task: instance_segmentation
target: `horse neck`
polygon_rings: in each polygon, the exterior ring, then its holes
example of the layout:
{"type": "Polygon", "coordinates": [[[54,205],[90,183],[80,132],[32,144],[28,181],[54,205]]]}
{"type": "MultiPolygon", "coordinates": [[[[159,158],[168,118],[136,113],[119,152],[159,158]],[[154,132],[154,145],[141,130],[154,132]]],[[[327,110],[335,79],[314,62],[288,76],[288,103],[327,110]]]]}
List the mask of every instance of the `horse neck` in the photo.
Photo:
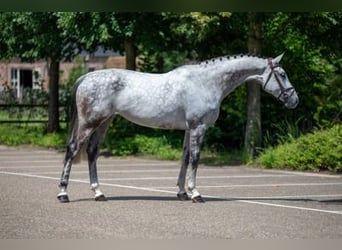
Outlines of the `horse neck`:
{"type": "Polygon", "coordinates": [[[219,89],[222,93],[221,99],[225,98],[226,96],[239,86],[245,82],[247,78],[252,79],[254,75],[256,76],[262,74],[265,69],[267,65],[266,59],[255,57],[241,56],[241,57],[230,59],[224,58],[214,59],[214,60],[202,63],[205,70],[204,75],[211,77],[216,80],[214,82],[208,81],[209,84],[215,84],[217,89],[219,89]]]}

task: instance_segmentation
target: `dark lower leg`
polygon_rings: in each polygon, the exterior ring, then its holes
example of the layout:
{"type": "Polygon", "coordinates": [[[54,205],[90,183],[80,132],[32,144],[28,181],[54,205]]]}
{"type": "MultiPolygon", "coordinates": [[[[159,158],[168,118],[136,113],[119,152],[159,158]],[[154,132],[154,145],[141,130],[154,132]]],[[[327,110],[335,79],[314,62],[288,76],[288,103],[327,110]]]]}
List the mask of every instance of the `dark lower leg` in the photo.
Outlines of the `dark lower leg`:
{"type": "Polygon", "coordinates": [[[179,191],[177,195],[178,199],[182,200],[182,201],[186,200],[190,200],[189,199],[188,195],[185,189],[186,174],[189,162],[189,132],[187,131],[186,130],[185,135],[183,145],[182,162],[177,184],[179,188],[179,191]]]}
{"type": "Polygon", "coordinates": [[[76,143],[72,142],[67,146],[67,151],[65,155],[64,166],[63,171],[61,177],[60,186],[66,187],[68,184],[70,174],[72,163],[73,158],[74,158],[78,151],[78,149],[76,145],[76,143]]]}
{"type": "Polygon", "coordinates": [[[196,178],[199,160],[200,158],[200,149],[205,131],[206,127],[205,125],[199,125],[199,126],[190,131],[190,139],[189,143],[190,147],[190,168],[188,180],[188,187],[192,194],[191,198],[192,198],[193,202],[204,202],[204,201],[201,196],[196,187],[196,178]]]}
{"type": "Polygon", "coordinates": [[[100,187],[98,179],[97,170],[97,157],[98,159],[99,149],[100,145],[104,139],[108,126],[111,124],[113,118],[109,117],[106,121],[99,126],[91,136],[88,145],[87,149],[88,159],[89,173],[91,189],[95,192],[95,200],[100,201],[102,201],[107,200],[106,199],[104,195],[100,190],[99,186],[100,187]]]}
{"type": "Polygon", "coordinates": [[[179,175],[177,183],[180,192],[185,192],[185,182],[187,169],[188,163],[184,161],[183,160],[179,175]]]}
{"type": "Polygon", "coordinates": [[[77,144],[73,142],[71,142],[67,147],[67,151],[65,157],[64,166],[61,177],[60,184],[59,183],[60,192],[57,197],[61,202],[67,202],[69,201],[67,193],[67,186],[68,186],[71,169],[72,163],[73,158],[76,156],[79,150],[79,146],[77,146],[77,144]]]}
{"type": "Polygon", "coordinates": [[[181,170],[180,171],[177,184],[179,188],[178,194],[177,195],[178,199],[182,200],[189,200],[188,194],[187,193],[185,189],[185,185],[187,168],[189,163],[189,151],[186,149],[182,149],[184,150],[183,153],[181,170]]]}
{"type": "Polygon", "coordinates": [[[93,144],[92,140],[88,145],[87,151],[88,155],[88,159],[89,173],[91,189],[94,191],[95,195],[95,200],[100,201],[105,201],[106,199],[104,195],[101,191],[99,187],[100,186],[98,180],[97,171],[97,167],[96,163],[99,151],[98,144],[93,144]]]}

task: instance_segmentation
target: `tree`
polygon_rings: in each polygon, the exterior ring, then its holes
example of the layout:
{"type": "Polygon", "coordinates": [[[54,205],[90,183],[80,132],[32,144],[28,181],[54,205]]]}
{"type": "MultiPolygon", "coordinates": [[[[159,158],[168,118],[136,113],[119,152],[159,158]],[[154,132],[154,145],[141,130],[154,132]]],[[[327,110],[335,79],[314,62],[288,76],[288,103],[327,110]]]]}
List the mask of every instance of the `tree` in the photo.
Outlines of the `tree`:
{"type": "Polygon", "coordinates": [[[53,12],[33,12],[6,12],[0,14],[0,28],[2,32],[0,44],[6,44],[6,51],[0,51],[2,58],[10,58],[17,57],[24,61],[32,62],[41,59],[43,59],[49,62],[49,101],[48,106],[49,116],[47,128],[47,132],[56,132],[59,128],[59,94],[58,96],[59,88],[58,84],[59,80],[59,65],[61,60],[66,59],[71,59],[75,53],[73,45],[66,34],[58,27],[58,14],[53,12]]]}
{"type": "MultiPolygon", "coordinates": [[[[341,62],[342,16],[342,12],[296,13],[288,13],[281,12],[277,13],[272,13],[264,22],[264,44],[263,53],[268,55],[285,53],[282,63],[299,95],[300,99],[300,105],[294,110],[287,110],[278,105],[268,105],[272,102],[267,101],[263,102],[263,126],[273,134],[279,132],[279,124],[284,123],[284,116],[288,127],[304,133],[311,131],[315,126],[328,126],[333,122],[341,122],[341,110],[342,106],[341,99],[336,96],[341,96],[342,82],[339,76],[342,72],[341,62]]],[[[273,136],[273,144],[277,143],[277,137],[273,136]]],[[[266,95],[261,98],[267,100],[270,98],[266,95]]],[[[284,129],[285,134],[291,132],[284,129]]]]}
{"type": "Polygon", "coordinates": [[[126,68],[132,70],[136,70],[136,57],[143,54],[143,51],[149,50],[160,51],[163,43],[165,43],[163,37],[163,33],[167,30],[164,24],[165,20],[161,13],[119,12],[103,12],[99,13],[81,12],[68,12],[66,13],[60,13],[60,25],[67,34],[72,34],[74,42],[78,44],[78,47],[91,52],[97,47],[101,47],[125,54],[126,58],[126,68]]]}
{"type": "MultiPolygon", "coordinates": [[[[257,151],[261,146],[262,136],[261,123],[260,100],[260,85],[253,82],[247,82],[247,118],[245,135],[244,146],[245,153],[246,153],[248,158],[253,159],[257,156],[257,151]]],[[[262,45],[262,24],[264,16],[260,13],[250,13],[249,16],[248,46],[249,53],[259,56],[261,55],[262,45]]]]}

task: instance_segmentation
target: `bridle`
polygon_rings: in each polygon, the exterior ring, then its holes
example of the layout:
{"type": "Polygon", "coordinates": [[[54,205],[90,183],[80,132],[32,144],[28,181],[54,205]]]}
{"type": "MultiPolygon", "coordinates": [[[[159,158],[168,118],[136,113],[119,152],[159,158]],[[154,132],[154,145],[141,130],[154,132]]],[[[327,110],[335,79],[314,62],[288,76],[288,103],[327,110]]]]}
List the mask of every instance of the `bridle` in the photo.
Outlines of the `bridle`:
{"type": "Polygon", "coordinates": [[[271,70],[270,74],[269,74],[265,83],[263,86],[264,91],[266,88],[266,86],[271,78],[272,74],[273,74],[280,89],[280,93],[278,97],[277,96],[278,101],[283,95],[283,98],[284,102],[287,102],[288,98],[292,96],[294,92],[293,90],[289,97],[289,95],[287,94],[290,90],[294,89],[293,87],[285,88],[282,84],[277,74],[274,70],[275,68],[280,67],[279,64],[274,65],[272,61],[272,58],[268,58],[268,65],[270,66],[271,70]]]}

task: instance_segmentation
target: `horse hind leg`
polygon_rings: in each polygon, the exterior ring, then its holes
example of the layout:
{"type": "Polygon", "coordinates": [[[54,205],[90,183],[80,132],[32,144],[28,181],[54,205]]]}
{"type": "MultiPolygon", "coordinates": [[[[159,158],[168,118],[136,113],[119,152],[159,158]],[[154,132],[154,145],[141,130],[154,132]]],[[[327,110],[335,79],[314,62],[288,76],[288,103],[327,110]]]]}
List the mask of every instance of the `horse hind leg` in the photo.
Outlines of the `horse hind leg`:
{"type": "Polygon", "coordinates": [[[76,156],[78,153],[80,149],[80,144],[74,140],[72,140],[67,146],[67,150],[65,156],[64,166],[63,169],[59,186],[60,190],[59,194],[57,196],[58,200],[63,203],[68,202],[69,202],[69,200],[67,192],[67,188],[69,181],[70,174],[73,160],[76,156]]]}
{"type": "Polygon", "coordinates": [[[73,134],[68,143],[65,156],[64,165],[61,177],[59,186],[60,190],[59,194],[57,196],[58,200],[63,203],[68,202],[69,202],[69,198],[67,192],[67,188],[69,181],[70,174],[72,165],[75,158],[79,153],[81,149],[87,143],[85,143],[87,139],[93,130],[93,129],[90,128],[82,129],[82,126],[78,131],[77,133],[73,134]]]}
{"type": "Polygon", "coordinates": [[[106,132],[113,119],[112,117],[111,117],[97,128],[91,136],[89,140],[87,149],[88,159],[89,172],[90,182],[91,189],[94,191],[95,195],[95,200],[98,201],[105,201],[107,200],[104,194],[101,192],[97,173],[97,159],[99,152],[99,148],[105,137],[106,132]]]}

